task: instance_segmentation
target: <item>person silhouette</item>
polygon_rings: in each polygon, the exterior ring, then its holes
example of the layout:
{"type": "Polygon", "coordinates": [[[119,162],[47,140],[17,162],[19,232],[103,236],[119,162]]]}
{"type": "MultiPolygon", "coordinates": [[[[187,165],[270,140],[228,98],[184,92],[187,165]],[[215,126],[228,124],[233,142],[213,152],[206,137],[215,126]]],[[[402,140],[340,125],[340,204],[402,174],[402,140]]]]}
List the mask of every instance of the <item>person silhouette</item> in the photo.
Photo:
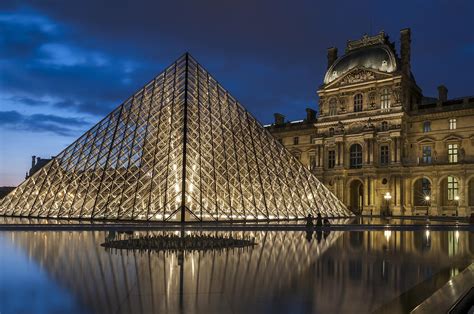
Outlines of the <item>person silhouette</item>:
{"type": "Polygon", "coordinates": [[[329,227],[331,225],[328,218],[324,218],[323,223],[324,221],[324,226],[329,227]]]}
{"type": "Polygon", "coordinates": [[[322,222],[322,217],[320,213],[317,214],[316,225],[317,227],[321,227],[323,225],[322,222]]]}
{"type": "Polygon", "coordinates": [[[313,228],[314,224],[313,223],[313,216],[310,214],[308,214],[306,218],[306,227],[309,228],[313,228]]]}

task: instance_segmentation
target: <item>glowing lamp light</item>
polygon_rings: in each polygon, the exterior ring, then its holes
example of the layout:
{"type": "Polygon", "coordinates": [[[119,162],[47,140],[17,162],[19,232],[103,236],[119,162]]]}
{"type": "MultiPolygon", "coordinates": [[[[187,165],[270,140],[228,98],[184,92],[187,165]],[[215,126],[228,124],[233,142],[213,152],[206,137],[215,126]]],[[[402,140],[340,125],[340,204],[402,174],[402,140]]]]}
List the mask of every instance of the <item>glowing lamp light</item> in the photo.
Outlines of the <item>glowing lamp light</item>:
{"type": "Polygon", "coordinates": [[[424,197],[425,201],[428,201],[426,202],[430,201],[430,196],[428,195],[427,195],[424,197]]]}
{"type": "Polygon", "coordinates": [[[385,239],[386,237],[387,242],[389,242],[391,235],[391,230],[385,230],[384,233],[385,239]]]}
{"type": "Polygon", "coordinates": [[[393,197],[391,196],[390,192],[386,192],[384,196],[384,199],[388,201],[389,200],[393,197]]]}
{"type": "Polygon", "coordinates": [[[454,195],[454,200],[457,201],[461,200],[460,199],[460,198],[457,194],[455,197],[454,195]]]}

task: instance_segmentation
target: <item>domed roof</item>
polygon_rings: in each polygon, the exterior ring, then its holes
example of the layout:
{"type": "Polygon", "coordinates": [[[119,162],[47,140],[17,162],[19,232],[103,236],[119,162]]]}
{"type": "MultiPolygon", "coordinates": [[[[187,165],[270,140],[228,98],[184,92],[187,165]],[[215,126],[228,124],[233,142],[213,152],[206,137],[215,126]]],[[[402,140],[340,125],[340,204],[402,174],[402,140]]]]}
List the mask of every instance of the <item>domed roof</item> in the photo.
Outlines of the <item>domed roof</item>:
{"type": "Polygon", "coordinates": [[[382,44],[383,45],[377,45],[364,47],[350,51],[336,60],[332,66],[328,70],[324,79],[324,84],[327,84],[335,80],[354,68],[361,67],[389,73],[394,72],[397,68],[397,63],[395,55],[391,49],[386,45],[382,44]]]}

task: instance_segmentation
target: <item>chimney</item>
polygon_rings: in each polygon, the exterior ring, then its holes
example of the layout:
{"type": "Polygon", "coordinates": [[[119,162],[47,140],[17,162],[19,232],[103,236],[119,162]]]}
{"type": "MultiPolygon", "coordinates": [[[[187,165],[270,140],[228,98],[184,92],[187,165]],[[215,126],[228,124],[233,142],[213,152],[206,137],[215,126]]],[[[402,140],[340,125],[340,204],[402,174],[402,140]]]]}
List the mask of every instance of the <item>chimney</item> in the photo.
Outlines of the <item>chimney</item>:
{"type": "Polygon", "coordinates": [[[36,162],[36,156],[32,156],[32,162],[31,167],[33,168],[35,166],[36,162]]]}
{"type": "Polygon", "coordinates": [[[329,69],[337,59],[338,57],[338,51],[336,47],[329,47],[327,51],[327,59],[328,63],[327,68],[329,69]]]}
{"type": "Polygon", "coordinates": [[[401,43],[400,48],[401,64],[401,68],[404,73],[408,75],[410,75],[411,67],[410,61],[411,51],[411,32],[410,28],[405,28],[400,31],[400,41],[401,43]]]}
{"type": "Polygon", "coordinates": [[[310,108],[306,108],[306,115],[307,113],[306,118],[307,122],[311,122],[316,120],[316,111],[310,108]]]}
{"type": "Polygon", "coordinates": [[[444,102],[448,100],[448,90],[446,86],[442,85],[441,85],[437,87],[438,91],[438,101],[440,102],[444,102]]]}
{"type": "Polygon", "coordinates": [[[275,126],[276,125],[283,125],[284,123],[285,116],[279,113],[274,113],[275,126]]]}

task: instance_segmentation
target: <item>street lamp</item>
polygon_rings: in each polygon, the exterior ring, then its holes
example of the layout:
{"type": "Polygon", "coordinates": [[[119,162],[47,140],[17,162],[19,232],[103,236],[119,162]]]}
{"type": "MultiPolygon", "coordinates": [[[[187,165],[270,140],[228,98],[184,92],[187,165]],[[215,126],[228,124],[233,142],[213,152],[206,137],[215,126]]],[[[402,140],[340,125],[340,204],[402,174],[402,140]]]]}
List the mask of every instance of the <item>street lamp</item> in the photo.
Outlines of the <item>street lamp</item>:
{"type": "Polygon", "coordinates": [[[428,195],[427,194],[424,198],[425,201],[427,205],[426,216],[428,216],[430,203],[430,196],[428,195]]]}
{"type": "Polygon", "coordinates": [[[459,204],[460,197],[457,195],[454,196],[454,200],[456,203],[456,216],[458,216],[458,212],[459,204]]]}
{"type": "Polygon", "coordinates": [[[384,198],[386,202],[386,213],[388,216],[389,212],[389,204],[390,200],[392,197],[390,193],[391,192],[386,192],[384,196],[384,198]]]}

